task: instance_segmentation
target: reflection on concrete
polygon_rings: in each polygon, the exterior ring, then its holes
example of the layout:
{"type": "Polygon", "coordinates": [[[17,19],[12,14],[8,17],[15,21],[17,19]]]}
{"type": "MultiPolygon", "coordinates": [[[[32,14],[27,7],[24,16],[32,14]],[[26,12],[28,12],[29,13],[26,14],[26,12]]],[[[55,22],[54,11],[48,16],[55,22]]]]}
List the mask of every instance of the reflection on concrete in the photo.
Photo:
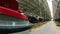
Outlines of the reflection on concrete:
{"type": "Polygon", "coordinates": [[[45,24],[34,29],[32,29],[29,33],[29,30],[27,31],[15,33],[12,34],[60,34],[60,27],[57,27],[54,21],[49,21],[49,22],[45,24]]]}
{"type": "Polygon", "coordinates": [[[12,34],[29,34],[29,31],[28,30],[24,31],[15,33],[9,33],[12,34]]]}

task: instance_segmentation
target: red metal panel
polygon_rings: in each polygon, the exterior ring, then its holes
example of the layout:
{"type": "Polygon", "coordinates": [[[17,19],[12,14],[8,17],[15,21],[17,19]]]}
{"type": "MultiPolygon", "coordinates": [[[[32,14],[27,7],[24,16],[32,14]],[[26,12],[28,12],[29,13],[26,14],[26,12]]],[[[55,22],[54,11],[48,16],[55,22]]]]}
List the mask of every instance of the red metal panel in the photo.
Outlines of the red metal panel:
{"type": "Polygon", "coordinates": [[[15,10],[10,9],[0,6],[0,14],[2,14],[15,17],[23,19],[28,20],[28,17],[23,14],[22,14],[15,10]]]}
{"type": "Polygon", "coordinates": [[[13,10],[18,10],[18,2],[15,0],[0,0],[0,6],[2,6],[7,7],[8,5],[8,8],[15,9],[13,10]],[[5,5],[6,5],[7,6],[5,6],[5,5]]]}
{"type": "MultiPolygon", "coordinates": [[[[18,3],[19,5],[18,1],[14,0],[0,0],[0,6],[4,6],[4,7],[13,9],[14,10],[18,10],[18,3]]],[[[20,12],[25,12],[25,10],[20,8],[19,9],[20,12]]]]}

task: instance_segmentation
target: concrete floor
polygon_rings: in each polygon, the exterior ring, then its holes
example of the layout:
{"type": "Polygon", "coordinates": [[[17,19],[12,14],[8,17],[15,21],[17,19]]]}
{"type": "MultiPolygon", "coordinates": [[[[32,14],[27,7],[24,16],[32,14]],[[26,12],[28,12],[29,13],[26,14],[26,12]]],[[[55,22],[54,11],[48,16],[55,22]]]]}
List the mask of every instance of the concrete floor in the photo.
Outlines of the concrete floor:
{"type": "Polygon", "coordinates": [[[29,34],[60,34],[60,27],[57,27],[54,21],[49,21],[49,22],[35,29],[31,29],[33,30],[30,32],[28,31],[20,33],[21,32],[17,33],[12,33],[15,34],[26,34],[24,33],[29,34]]]}
{"type": "Polygon", "coordinates": [[[50,21],[46,24],[45,24],[42,26],[31,31],[30,34],[60,34],[60,27],[57,27],[55,23],[53,22],[55,21],[50,21]]]}

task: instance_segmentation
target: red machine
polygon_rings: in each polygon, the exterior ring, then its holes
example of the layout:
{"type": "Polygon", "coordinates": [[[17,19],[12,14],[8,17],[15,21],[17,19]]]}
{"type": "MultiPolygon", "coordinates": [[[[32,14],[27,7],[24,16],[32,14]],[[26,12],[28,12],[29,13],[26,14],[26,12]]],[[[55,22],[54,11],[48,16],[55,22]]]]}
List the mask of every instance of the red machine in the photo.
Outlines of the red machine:
{"type": "Polygon", "coordinates": [[[22,12],[24,12],[25,10],[23,9],[23,10],[18,10],[18,2],[16,0],[0,0],[0,24],[1,26],[0,26],[0,34],[2,33],[2,34],[5,34],[5,33],[8,34],[8,33],[13,33],[13,32],[20,32],[20,31],[23,31],[28,29],[31,28],[33,26],[32,24],[27,24],[28,23],[28,17],[26,15],[22,14],[22,12]],[[5,17],[5,16],[8,16],[8,17],[5,17]],[[4,21],[1,21],[1,19],[4,21]],[[2,17],[3,14],[3,17],[2,17]],[[21,12],[21,11],[23,11],[21,12]],[[25,23],[23,24],[23,23],[25,23]],[[19,12],[20,11],[20,12],[19,12]],[[10,16],[10,17],[9,17],[10,16]],[[9,18],[8,17],[9,17],[9,18]],[[10,17],[11,17],[11,18],[10,17]],[[8,19],[7,19],[8,18],[8,19]],[[4,19],[4,20],[3,19],[4,19]],[[6,19],[6,20],[5,19],[6,19]],[[12,20],[13,19],[13,20],[12,20]],[[1,25],[2,24],[2,25],[1,25]],[[11,25],[10,25],[11,24],[11,25]]]}
{"type": "Polygon", "coordinates": [[[28,17],[21,13],[15,10],[10,9],[0,6],[0,14],[2,14],[15,17],[23,19],[28,20],[28,17]]]}
{"type": "MultiPolygon", "coordinates": [[[[0,14],[5,14],[5,15],[13,16],[14,17],[25,19],[27,20],[28,19],[27,16],[24,15],[20,13],[19,12],[22,12],[20,11],[18,12],[18,2],[16,0],[0,0],[0,14]]],[[[23,10],[22,11],[23,11],[23,10]]]]}

